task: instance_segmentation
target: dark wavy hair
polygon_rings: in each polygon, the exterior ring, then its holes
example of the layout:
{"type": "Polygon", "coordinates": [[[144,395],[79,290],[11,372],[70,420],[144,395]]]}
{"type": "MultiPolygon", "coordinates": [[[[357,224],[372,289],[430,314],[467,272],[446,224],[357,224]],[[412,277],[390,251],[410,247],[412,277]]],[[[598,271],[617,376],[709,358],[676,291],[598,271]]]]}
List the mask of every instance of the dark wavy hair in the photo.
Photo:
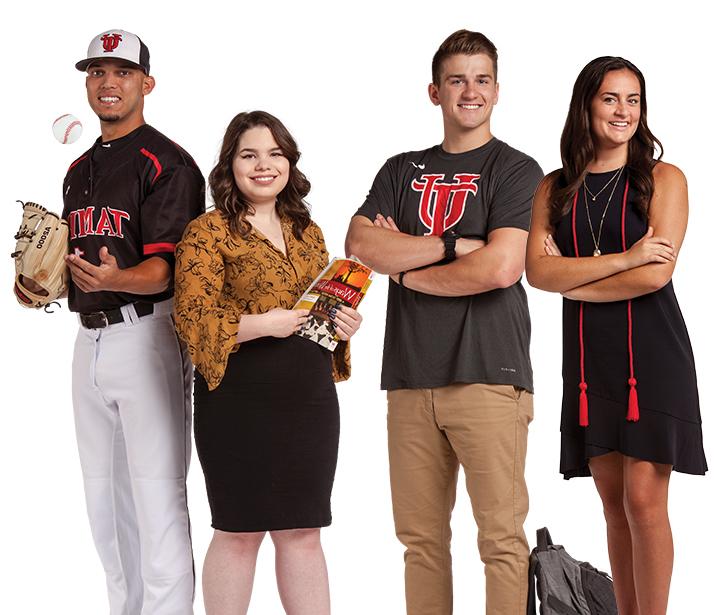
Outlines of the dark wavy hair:
{"type": "Polygon", "coordinates": [[[629,172],[629,181],[636,194],[633,204],[646,216],[654,190],[654,182],[652,171],[656,146],[659,151],[658,160],[662,158],[663,152],[662,145],[649,129],[647,122],[647,107],[645,81],[642,73],[634,64],[621,57],[602,56],[589,62],[581,71],[575,83],[567,117],[560,142],[562,168],[551,175],[549,199],[550,209],[550,222],[554,227],[570,209],[574,195],[582,185],[588,164],[593,160],[595,152],[591,130],[590,114],[592,101],[599,89],[607,72],[628,69],[637,77],[640,84],[640,116],[637,128],[628,145],[627,168],[629,172]]]}
{"type": "Polygon", "coordinates": [[[302,239],[303,232],[311,222],[309,209],[304,200],[311,188],[311,184],[297,166],[300,155],[296,142],[290,133],[280,120],[265,111],[256,111],[239,113],[231,121],[226,129],[217,163],[209,175],[209,187],[216,208],[227,223],[231,232],[245,238],[251,232],[251,224],[244,218],[253,211],[251,205],[237,187],[233,173],[233,163],[241,135],[250,128],[261,126],[267,127],[284,155],[290,163],[288,183],[277,196],[276,205],[279,216],[288,218],[291,222],[293,235],[298,239],[302,239]]]}

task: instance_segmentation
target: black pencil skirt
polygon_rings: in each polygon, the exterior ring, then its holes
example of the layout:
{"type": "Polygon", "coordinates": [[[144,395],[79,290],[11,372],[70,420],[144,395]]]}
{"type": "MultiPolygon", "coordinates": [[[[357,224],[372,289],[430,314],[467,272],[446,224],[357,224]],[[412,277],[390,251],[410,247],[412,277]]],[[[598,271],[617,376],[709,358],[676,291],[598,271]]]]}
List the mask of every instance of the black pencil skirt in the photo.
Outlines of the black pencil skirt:
{"type": "Polygon", "coordinates": [[[330,500],[337,460],[339,433],[339,408],[332,376],[332,354],[314,342],[292,335],[284,339],[264,338],[243,343],[237,352],[230,355],[224,379],[215,390],[209,392],[205,379],[195,371],[194,416],[196,449],[204,473],[214,529],[232,532],[247,532],[328,526],[331,521],[330,500]]]}

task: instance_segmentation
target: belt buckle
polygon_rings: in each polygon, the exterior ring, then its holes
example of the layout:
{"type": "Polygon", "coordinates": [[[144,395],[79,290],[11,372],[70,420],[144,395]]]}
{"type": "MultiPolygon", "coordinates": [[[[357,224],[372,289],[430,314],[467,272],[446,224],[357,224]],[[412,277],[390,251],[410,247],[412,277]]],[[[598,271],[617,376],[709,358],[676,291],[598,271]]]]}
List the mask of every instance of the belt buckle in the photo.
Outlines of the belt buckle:
{"type": "Polygon", "coordinates": [[[83,315],[83,324],[88,328],[95,329],[104,328],[108,326],[109,324],[106,313],[101,311],[102,312],[95,312],[83,315]]]}

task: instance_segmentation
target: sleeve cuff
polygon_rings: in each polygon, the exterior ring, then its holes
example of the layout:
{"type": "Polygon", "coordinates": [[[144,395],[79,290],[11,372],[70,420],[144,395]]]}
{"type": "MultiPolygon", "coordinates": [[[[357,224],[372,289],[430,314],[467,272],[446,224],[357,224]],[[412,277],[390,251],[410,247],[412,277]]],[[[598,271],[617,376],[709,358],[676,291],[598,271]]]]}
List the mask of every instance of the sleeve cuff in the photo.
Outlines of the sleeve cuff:
{"type": "Polygon", "coordinates": [[[156,243],[144,244],[143,249],[143,254],[146,256],[158,254],[163,253],[174,253],[176,244],[167,242],[156,243]]]}

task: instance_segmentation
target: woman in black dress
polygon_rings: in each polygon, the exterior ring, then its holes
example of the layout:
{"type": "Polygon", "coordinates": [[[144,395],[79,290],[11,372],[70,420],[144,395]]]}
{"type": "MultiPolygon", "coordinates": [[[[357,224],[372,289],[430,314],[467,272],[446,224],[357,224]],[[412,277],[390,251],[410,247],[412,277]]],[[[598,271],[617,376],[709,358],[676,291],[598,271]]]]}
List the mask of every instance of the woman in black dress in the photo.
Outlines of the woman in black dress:
{"type": "Polygon", "coordinates": [[[228,125],[218,161],[208,180],[216,208],[191,222],[176,250],[176,327],[187,344],[195,367],[195,441],[205,478],[215,532],[202,570],[206,615],[240,615],[248,610],[258,549],[267,531],[275,545],[277,582],[283,605],[288,614],[328,615],[330,611],[328,581],[319,528],[331,523],[330,498],[337,458],[339,427],[338,403],[333,381],[349,377],[348,341],[362,321],[357,311],[344,307],[331,315],[340,341],[333,354],[310,340],[292,335],[306,319],[308,311],[291,309],[329,260],[322,234],[303,201],[311,186],[297,167],[299,152],[292,136],[276,117],[257,111],[237,115],[228,125]]]}
{"type": "Polygon", "coordinates": [[[607,525],[608,547],[620,615],[661,615],[666,613],[674,547],[667,512],[667,494],[671,470],[703,475],[707,468],[704,456],[694,360],[686,328],[670,281],[686,229],[688,212],[687,184],[680,169],[654,159],[656,146],[662,155],[662,147],[647,126],[644,77],[632,63],[618,57],[601,57],[587,64],[576,81],[561,143],[562,169],[549,174],[541,184],[535,198],[526,265],[530,285],[563,295],[563,386],[561,471],[566,478],[592,475],[604,506],[607,525]]]}

